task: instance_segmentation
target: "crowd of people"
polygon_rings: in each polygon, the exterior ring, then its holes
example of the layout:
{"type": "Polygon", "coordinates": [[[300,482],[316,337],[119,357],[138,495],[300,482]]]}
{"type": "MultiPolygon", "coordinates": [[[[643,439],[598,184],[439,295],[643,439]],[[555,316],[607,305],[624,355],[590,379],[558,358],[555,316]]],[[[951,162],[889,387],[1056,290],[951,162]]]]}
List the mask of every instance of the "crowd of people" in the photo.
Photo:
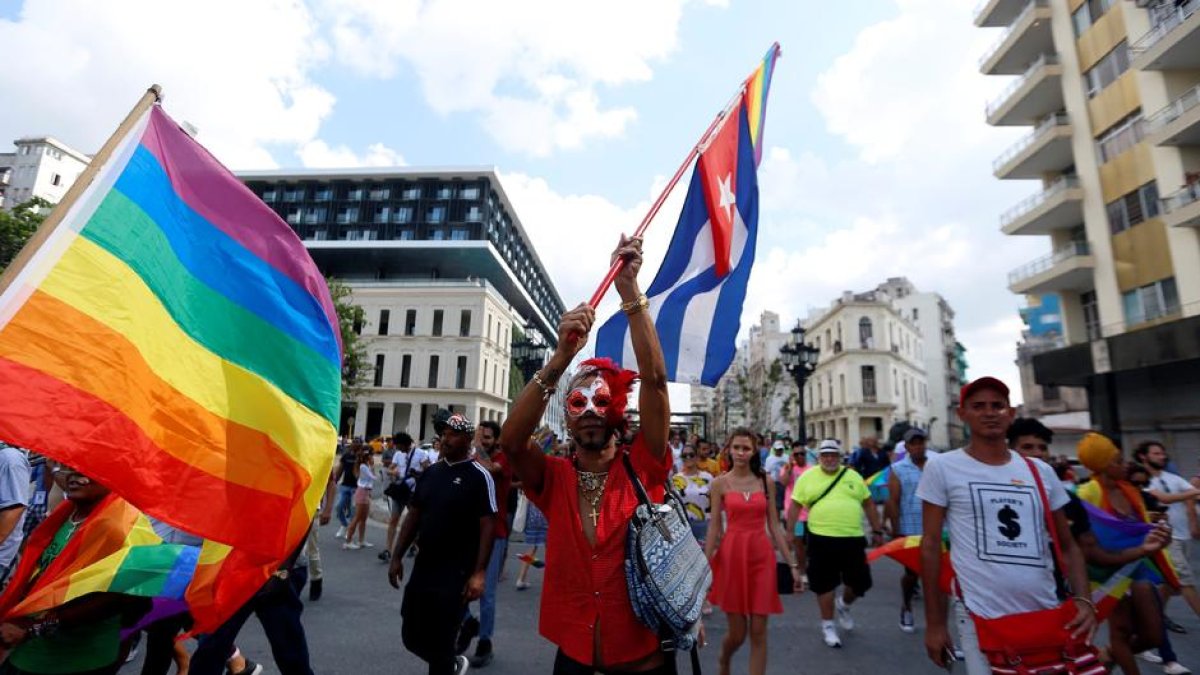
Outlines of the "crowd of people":
{"type": "MultiPolygon", "coordinates": [[[[436,438],[420,446],[402,432],[377,449],[356,439],[341,448],[309,535],[240,611],[189,649],[177,638],[190,627],[186,616],[138,623],[148,610],[144,599],[103,592],[23,615],[18,601],[62,569],[77,533],[104,525],[98,515],[123,503],[87,475],[12,447],[0,445],[0,573],[9,586],[0,597],[0,673],[116,673],[144,638],[144,674],[257,675],[263,668],[236,647],[237,635],[252,614],[262,623],[276,666],[287,675],[311,674],[300,596],[307,583],[309,602],[323,597],[319,528],[338,519],[336,537],[346,551],[373,548],[366,526],[381,487],[389,506],[385,540],[378,553],[391,586],[401,591],[402,642],[435,675],[458,674],[493,663],[498,587],[508,559],[519,560],[515,588],[528,589],[530,569],[543,568],[538,632],[555,647],[554,674],[669,675],[681,669],[673,635],[649,627],[627,580],[630,530],[640,499],[675,505],[712,571],[703,609],[690,632],[701,649],[713,638],[703,619],[719,609],[726,619],[717,660],[721,673],[767,671],[769,618],[784,611],[780,593],[814,593],[822,643],[839,649],[856,626],[852,606],[872,589],[871,552],[911,550],[898,591],[898,630],[916,633],[914,600],[924,599],[924,641],[930,660],[942,668],[963,660],[968,673],[1139,671],[1139,662],[1155,664],[1171,675],[1188,672],[1172,649],[1171,634],[1181,630],[1163,612],[1176,594],[1200,615],[1200,601],[1188,560],[1190,541],[1200,535],[1196,509],[1200,480],[1178,476],[1163,443],[1146,440],[1126,458],[1113,439],[1090,433],[1078,445],[1079,467],[1050,457],[1053,433],[1035,419],[1017,419],[1005,383],[985,376],[962,387],[958,412],[971,436],[963,449],[935,453],[924,430],[909,428],[895,447],[866,438],[850,453],[839,439],[773,439],[741,427],[717,443],[671,428],[665,360],[637,282],[641,241],[624,238],[614,255],[627,261],[615,282],[630,329],[636,373],[605,359],[586,359],[561,383],[592,331],[596,314],[585,304],[562,315],[556,349],[516,398],[503,426],[447,410],[434,415],[436,438]],[[537,427],[559,386],[565,387],[566,441],[537,427]],[[1101,622],[1108,621],[1108,644],[1096,648],[1092,638],[1101,622]],[[526,548],[512,556],[508,539],[519,531],[526,548]],[[637,381],[637,421],[626,414],[637,381]],[[749,641],[745,664],[736,654],[749,641]]],[[[162,526],[163,541],[189,536],[162,526]]]]}

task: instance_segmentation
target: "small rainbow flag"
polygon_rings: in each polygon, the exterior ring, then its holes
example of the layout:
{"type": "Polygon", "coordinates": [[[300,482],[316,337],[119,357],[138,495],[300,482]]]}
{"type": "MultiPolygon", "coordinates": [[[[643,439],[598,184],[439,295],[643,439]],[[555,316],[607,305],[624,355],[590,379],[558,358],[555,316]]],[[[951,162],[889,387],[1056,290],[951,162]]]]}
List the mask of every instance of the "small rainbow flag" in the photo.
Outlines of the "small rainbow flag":
{"type": "Polygon", "coordinates": [[[746,89],[745,96],[751,141],[753,146],[756,165],[761,163],[763,135],[765,128],[765,118],[768,98],[775,62],[781,54],[780,45],[776,42],[768,50],[760,66],[750,75],[745,84],[746,89]]]}
{"type": "MultiPolygon", "coordinates": [[[[872,563],[885,556],[894,560],[910,570],[920,574],[922,569],[920,547],[922,539],[922,535],[912,535],[894,539],[880,547],[869,551],[867,555],[868,562],[872,563]]],[[[950,582],[954,575],[950,559],[946,539],[942,541],[942,560],[939,584],[943,592],[950,593],[950,582]]]]}
{"type": "Polygon", "coordinates": [[[872,475],[864,481],[868,488],[886,488],[890,477],[890,465],[872,475]]]}
{"type": "Polygon", "coordinates": [[[184,599],[194,575],[200,555],[200,547],[163,543],[144,514],[111,492],[80,525],[63,549],[45,569],[36,569],[41,555],[74,510],[74,505],[67,501],[60,504],[32,534],[11,581],[0,599],[0,616],[6,618],[24,616],[51,609],[90,593],[105,592],[174,600],[184,599]]]}
{"type": "Polygon", "coordinates": [[[1110,615],[1120,601],[1126,594],[1131,586],[1139,568],[1145,565],[1145,560],[1136,560],[1127,564],[1115,572],[1107,579],[1102,582],[1091,582],[1091,598],[1096,607],[1097,613],[1097,620],[1102,622],[1110,615]]]}

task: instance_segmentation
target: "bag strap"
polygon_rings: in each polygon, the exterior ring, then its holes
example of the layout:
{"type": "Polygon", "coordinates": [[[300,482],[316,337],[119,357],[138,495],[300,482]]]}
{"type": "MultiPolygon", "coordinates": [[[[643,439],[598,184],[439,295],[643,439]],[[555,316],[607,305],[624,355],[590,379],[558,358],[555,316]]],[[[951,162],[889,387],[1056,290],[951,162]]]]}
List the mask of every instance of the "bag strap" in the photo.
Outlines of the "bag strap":
{"type": "Polygon", "coordinates": [[[1033,461],[1027,457],[1023,457],[1032,474],[1036,484],[1045,516],[1046,523],[1052,542],[1056,563],[1061,573],[1065,576],[1068,573],[1057,530],[1051,510],[1047,494],[1039,471],[1033,461]]]}
{"type": "Polygon", "coordinates": [[[818,497],[818,498],[811,503],[807,508],[811,511],[821,500],[827,496],[840,481],[849,468],[843,467],[839,473],[835,478],[818,497]]]}
{"type": "Polygon", "coordinates": [[[621,457],[623,465],[628,475],[640,503],[644,505],[649,509],[653,509],[653,505],[645,488],[635,471],[628,452],[622,452],[621,457]]]}

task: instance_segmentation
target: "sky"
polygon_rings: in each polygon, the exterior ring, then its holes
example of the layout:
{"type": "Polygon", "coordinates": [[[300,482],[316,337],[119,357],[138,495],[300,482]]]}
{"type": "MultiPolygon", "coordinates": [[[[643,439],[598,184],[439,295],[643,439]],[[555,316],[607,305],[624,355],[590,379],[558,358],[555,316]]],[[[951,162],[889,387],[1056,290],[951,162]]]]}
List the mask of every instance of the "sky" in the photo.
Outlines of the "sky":
{"type": "MultiPolygon", "coordinates": [[[[764,309],[779,312],[785,327],[847,291],[867,291],[891,276],[907,276],[922,290],[941,293],[955,310],[958,339],[967,347],[968,376],[997,375],[1019,389],[1014,359],[1023,299],[1007,291],[1007,272],[1049,251],[1046,239],[1006,237],[999,232],[999,214],[1039,188],[1034,182],[998,181],[991,174],[992,161],[1028,130],[989,128],[983,107],[1008,84],[1008,78],[980,76],[978,59],[999,37],[998,29],[976,29],[967,0],[860,0],[822,4],[789,0],[505,0],[211,0],[201,3],[166,0],[0,0],[0,92],[0,140],[47,133],[84,152],[94,152],[150,83],[162,84],[166,112],[197,127],[199,140],[230,168],[496,165],[505,189],[568,308],[587,299],[600,280],[619,232],[631,232],[713,117],[776,40],[782,45],[768,104],[760,189],[759,250],[742,319],[743,335],[764,309]]],[[[647,288],[672,232],[686,179],[648,231],[642,285],[647,288]]]]}

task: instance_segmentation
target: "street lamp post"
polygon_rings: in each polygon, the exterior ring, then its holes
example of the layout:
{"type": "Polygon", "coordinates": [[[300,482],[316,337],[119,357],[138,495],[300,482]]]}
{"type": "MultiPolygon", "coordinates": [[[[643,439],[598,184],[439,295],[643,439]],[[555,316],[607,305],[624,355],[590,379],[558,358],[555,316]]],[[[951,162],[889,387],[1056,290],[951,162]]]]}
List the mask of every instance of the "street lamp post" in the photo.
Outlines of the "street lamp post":
{"type": "Polygon", "coordinates": [[[798,391],[798,406],[799,440],[806,443],[808,436],[805,421],[804,392],[804,385],[809,376],[815,369],[819,356],[819,349],[804,343],[805,330],[798,320],[796,325],[791,331],[789,342],[780,348],[782,363],[795,380],[798,391]]]}
{"type": "Polygon", "coordinates": [[[513,363],[519,368],[523,375],[527,384],[543,365],[548,346],[524,336],[521,340],[515,340],[511,346],[513,363]]]}

